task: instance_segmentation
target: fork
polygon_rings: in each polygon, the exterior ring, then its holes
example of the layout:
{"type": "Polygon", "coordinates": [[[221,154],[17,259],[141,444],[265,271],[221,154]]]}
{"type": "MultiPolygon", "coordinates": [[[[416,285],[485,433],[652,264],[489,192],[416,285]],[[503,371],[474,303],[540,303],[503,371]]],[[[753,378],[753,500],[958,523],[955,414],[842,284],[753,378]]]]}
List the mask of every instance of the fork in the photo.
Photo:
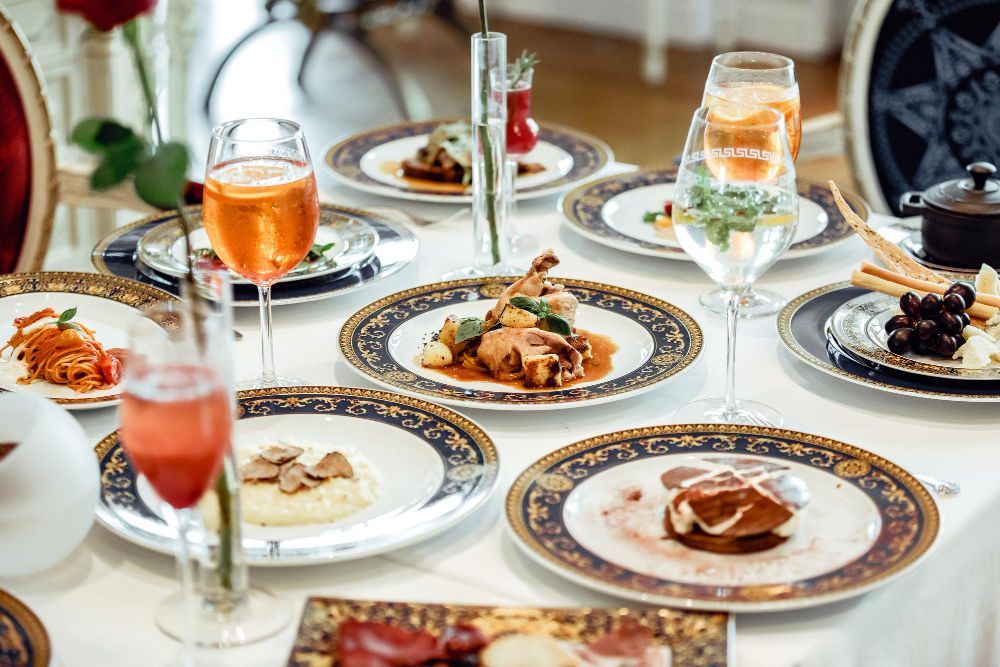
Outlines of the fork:
{"type": "Polygon", "coordinates": [[[469,207],[465,207],[451,213],[443,217],[434,219],[430,218],[422,217],[401,209],[391,207],[373,206],[368,206],[368,210],[377,213],[392,215],[403,218],[417,225],[423,226],[451,221],[460,217],[472,211],[469,207]]]}
{"type": "Polygon", "coordinates": [[[961,485],[956,482],[938,479],[929,475],[914,473],[914,477],[932,490],[938,495],[942,497],[953,497],[959,495],[962,490],[961,485]]]}
{"type": "Polygon", "coordinates": [[[766,418],[756,414],[751,411],[744,412],[744,415],[751,425],[776,428],[778,426],[766,418]]]}

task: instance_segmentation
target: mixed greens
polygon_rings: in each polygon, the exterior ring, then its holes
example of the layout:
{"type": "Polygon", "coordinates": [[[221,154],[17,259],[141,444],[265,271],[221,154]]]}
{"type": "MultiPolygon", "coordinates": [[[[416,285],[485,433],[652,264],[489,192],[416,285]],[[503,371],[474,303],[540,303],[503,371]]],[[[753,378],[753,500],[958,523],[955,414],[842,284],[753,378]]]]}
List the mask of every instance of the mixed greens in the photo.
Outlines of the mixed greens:
{"type": "Polygon", "coordinates": [[[696,183],[686,190],[685,204],[681,212],[682,223],[704,226],[707,239],[723,253],[729,250],[731,232],[753,232],[761,217],[777,213],[778,198],[759,187],[724,184],[720,187],[712,185],[707,169],[699,168],[696,183]]]}

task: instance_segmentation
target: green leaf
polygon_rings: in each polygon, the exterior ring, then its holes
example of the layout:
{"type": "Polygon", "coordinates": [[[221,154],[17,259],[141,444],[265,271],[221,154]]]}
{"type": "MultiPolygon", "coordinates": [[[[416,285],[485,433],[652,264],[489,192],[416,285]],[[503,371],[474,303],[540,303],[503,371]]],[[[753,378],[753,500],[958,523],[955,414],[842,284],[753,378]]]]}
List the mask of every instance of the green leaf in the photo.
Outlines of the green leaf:
{"type": "Polygon", "coordinates": [[[189,163],[189,155],[186,146],[177,142],[167,142],[157,147],[154,154],[140,162],[135,172],[135,188],[138,195],[146,202],[153,206],[166,209],[175,208],[184,191],[189,163]]]}
{"type": "Polygon", "coordinates": [[[138,142],[142,143],[141,139],[129,128],[110,118],[96,117],[90,117],[81,121],[75,126],[71,136],[71,141],[87,151],[93,153],[101,153],[118,144],[138,142]]]}
{"type": "Polygon", "coordinates": [[[573,333],[570,322],[560,315],[553,313],[548,313],[542,321],[543,328],[551,332],[564,336],[571,336],[573,333]]]}
{"type": "Polygon", "coordinates": [[[468,317],[461,320],[456,331],[455,342],[460,343],[482,335],[483,320],[477,317],[468,317]]]}
{"type": "Polygon", "coordinates": [[[71,320],[76,316],[77,312],[77,307],[72,307],[62,312],[59,316],[58,323],[65,323],[71,320]]]}
{"type": "Polygon", "coordinates": [[[337,243],[331,242],[323,245],[317,244],[312,245],[303,262],[315,262],[323,259],[324,253],[334,247],[337,243]]]}
{"type": "Polygon", "coordinates": [[[643,218],[643,223],[654,223],[663,213],[660,211],[651,211],[644,213],[643,218]]]}
{"type": "Polygon", "coordinates": [[[62,331],[69,329],[74,330],[81,334],[84,333],[82,329],[74,323],[70,322],[57,322],[57,328],[62,331]]]}
{"type": "Polygon", "coordinates": [[[516,307],[529,312],[539,317],[543,317],[549,312],[548,305],[545,301],[539,299],[537,300],[529,297],[519,296],[510,297],[510,304],[516,307]]]}

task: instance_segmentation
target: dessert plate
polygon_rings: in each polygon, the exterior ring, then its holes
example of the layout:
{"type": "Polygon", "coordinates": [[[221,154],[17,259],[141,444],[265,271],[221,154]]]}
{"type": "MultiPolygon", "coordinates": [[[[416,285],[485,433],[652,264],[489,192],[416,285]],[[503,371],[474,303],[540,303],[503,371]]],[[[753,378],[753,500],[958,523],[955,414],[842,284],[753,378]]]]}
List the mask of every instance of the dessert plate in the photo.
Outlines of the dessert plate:
{"type": "Polygon", "coordinates": [[[22,602],[6,591],[0,589],[0,664],[9,665],[16,667],[49,667],[52,660],[52,652],[49,638],[45,628],[37,616],[22,602]]]}
{"type": "Polygon", "coordinates": [[[589,383],[585,378],[562,389],[527,389],[497,382],[474,380],[460,382],[436,370],[425,368],[418,362],[422,348],[429,335],[439,331],[447,316],[482,316],[513,278],[494,277],[456,280],[417,287],[385,297],[353,314],[341,329],[340,343],[343,356],[353,368],[378,385],[445,404],[497,410],[543,410],[608,402],[650,391],[690,367],[700,354],[703,346],[701,329],[687,313],[665,301],[617,287],[588,281],[558,278],[558,283],[566,286],[580,301],[576,320],[579,327],[591,333],[609,336],[618,349],[611,356],[613,367],[609,374],[589,383]]]}
{"type": "Polygon", "coordinates": [[[849,382],[892,393],[924,398],[970,402],[1000,402],[1000,382],[988,381],[973,382],[948,378],[937,378],[884,368],[847,352],[832,336],[830,320],[838,308],[852,299],[871,292],[864,289],[851,286],[849,282],[841,282],[818,288],[795,298],[777,316],[777,330],[782,343],[791,354],[808,365],[822,372],[849,382]]]}
{"type": "Polygon", "coordinates": [[[566,446],[538,460],[517,478],[506,497],[506,518],[517,543],[528,555],[548,569],[590,589],[649,604],[743,612],[760,612],[804,608],[854,596],[883,584],[909,570],[926,557],[938,534],[939,516],[933,500],[922,484],[896,465],[865,450],[822,437],[782,429],[694,424],[650,427],[608,434],[566,446]],[[813,497],[797,531],[786,542],[768,550],[744,554],[718,554],[693,549],[665,538],[664,517],[667,496],[658,477],[674,466],[733,456],[783,465],[807,484],[813,497]]]}
{"type": "MultiPolygon", "coordinates": [[[[322,215],[344,216],[364,223],[373,230],[376,237],[374,252],[368,260],[346,272],[334,272],[321,276],[310,276],[294,281],[281,281],[272,287],[272,305],[283,305],[320,300],[362,289],[372,283],[392,275],[410,263],[418,252],[419,242],[414,234],[402,224],[389,221],[367,211],[329,204],[321,204],[322,215]]],[[[145,235],[160,225],[176,222],[176,213],[168,212],[151,216],[117,230],[97,244],[92,253],[92,263],[99,272],[128,278],[161,288],[174,294],[180,294],[178,279],[150,268],[138,256],[138,245],[145,235]]],[[[234,306],[258,307],[258,292],[255,286],[247,284],[236,284],[233,291],[234,306]]]]}
{"type": "MultiPolygon", "coordinates": [[[[371,462],[379,482],[376,499],[370,505],[333,523],[267,527],[243,523],[243,543],[248,564],[258,566],[287,566],[351,560],[375,555],[425,539],[457,523],[485,502],[497,483],[498,457],[493,443],[480,427],[458,413],[427,402],[379,391],[332,387],[293,387],[239,392],[235,447],[287,438],[352,447],[371,462]]],[[[138,476],[122,449],[117,431],[104,438],[95,449],[101,472],[101,493],[96,516],[103,525],[124,539],[158,552],[173,553],[174,534],[160,515],[160,502],[144,478],[138,476]]]]}
{"type": "MultiPolygon", "coordinates": [[[[344,185],[374,194],[416,201],[452,203],[472,203],[472,197],[467,188],[452,184],[440,184],[419,180],[409,180],[396,175],[401,161],[412,158],[418,150],[426,145],[428,136],[437,126],[454,120],[437,120],[405,123],[377,128],[353,135],[329,146],[324,151],[324,163],[329,173],[344,185]]],[[[613,159],[612,151],[607,145],[592,136],[564,127],[542,124],[539,143],[522,161],[540,164],[545,168],[542,172],[518,177],[516,199],[521,200],[551,195],[594,176],[613,159]]]]}
{"type": "MultiPolygon", "coordinates": [[[[319,277],[335,273],[345,273],[369,260],[374,253],[378,240],[378,234],[370,225],[360,218],[346,216],[329,209],[322,209],[314,245],[331,246],[317,261],[301,263],[278,282],[284,282],[319,277]]],[[[137,249],[138,260],[155,271],[173,277],[181,277],[187,273],[188,266],[181,222],[177,219],[153,227],[140,239],[137,249]]],[[[190,241],[193,251],[212,249],[200,215],[195,214],[192,221],[195,226],[191,232],[190,241]]],[[[249,285],[250,281],[230,270],[233,283],[249,285]]]]}
{"type": "Polygon", "coordinates": [[[909,353],[902,355],[890,352],[887,341],[888,336],[883,325],[893,316],[900,300],[880,293],[868,292],[846,302],[835,311],[830,321],[830,329],[837,342],[850,353],[881,366],[904,372],[934,377],[964,380],[987,380],[1000,381],[1000,363],[994,362],[988,367],[980,369],[963,368],[961,359],[955,359],[909,353]]]}
{"type": "MultiPolygon", "coordinates": [[[[589,182],[567,193],[560,203],[560,210],[572,230],[603,245],[642,255],[689,260],[670,228],[663,229],[642,220],[646,212],[663,211],[664,203],[673,199],[676,168],[625,173],[589,182]]],[[[838,210],[828,187],[820,183],[798,178],[799,206],[799,228],[790,248],[781,259],[803,257],[827,250],[849,239],[854,233],[838,210]]],[[[868,208],[857,194],[841,191],[847,200],[863,219],[868,218],[868,208]]]]}
{"type": "Polygon", "coordinates": [[[627,618],[652,631],[652,646],[669,649],[671,667],[724,667],[733,663],[731,635],[735,617],[722,613],[709,613],[670,609],[515,608],[462,605],[364,601],[312,597],[307,600],[301,623],[288,663],[289,667],[312,667],[317,664],[339,664],[336,649],[336,634],[340,624],[349,620],[392,624],[408,630],[423,630],[439,636],[449,624],[471,624],[489,637],[510,632],[541,633],[566,641],[582,643],[591,642],[619,626],[627,618]]]}
{"type": "MultiPolygon", "coordinates": [[[[174,296],[164,291],[132,280],[90,273],[55,272],[0,275],[0,344],[4,344],[15,331],[12,325],[14,318],[28,315],[49,306],[59,314],[70,308],[77,307],[75,320],[93,329],[98,341],[107,349],[126,346],[128,322],[139,315],[139,311],[160,302],[178,300],[174,296]]],[[[40,380],[27,384],[19,384],[16,379],[24,375],[23,362],[12,359],[8,349],[0,358],[0,391],[20,391],[45,397],[70,410],[93,409],[117,405],[121,401],[122,385],[79,393],[68,387],[40,380]]]]}

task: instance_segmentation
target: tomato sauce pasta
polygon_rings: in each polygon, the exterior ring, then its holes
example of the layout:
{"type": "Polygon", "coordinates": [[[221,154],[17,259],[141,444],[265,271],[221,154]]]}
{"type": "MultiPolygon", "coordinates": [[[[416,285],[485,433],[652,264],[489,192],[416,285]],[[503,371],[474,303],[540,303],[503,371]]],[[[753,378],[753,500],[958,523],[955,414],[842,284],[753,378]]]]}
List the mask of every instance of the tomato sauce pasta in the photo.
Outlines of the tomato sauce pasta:
{"type": "Polygon", "coordinates": [[[17,330],[0,350],[0,355],[10,347],[13,358],[24,363],[27,374],[17,379],[18,383],[27,384],[39,380],[67,386],[77,392],[84,393],[97,389],[105,389],[120,383],[124,351],[119,349],[106,350],[95,338],[94,331],[82,324],[68,321],[75,315],[75,309],[68,310],[61,315],[51,308],[46,308],[27,316],[16,318],[12,324],[17,330]]]}

